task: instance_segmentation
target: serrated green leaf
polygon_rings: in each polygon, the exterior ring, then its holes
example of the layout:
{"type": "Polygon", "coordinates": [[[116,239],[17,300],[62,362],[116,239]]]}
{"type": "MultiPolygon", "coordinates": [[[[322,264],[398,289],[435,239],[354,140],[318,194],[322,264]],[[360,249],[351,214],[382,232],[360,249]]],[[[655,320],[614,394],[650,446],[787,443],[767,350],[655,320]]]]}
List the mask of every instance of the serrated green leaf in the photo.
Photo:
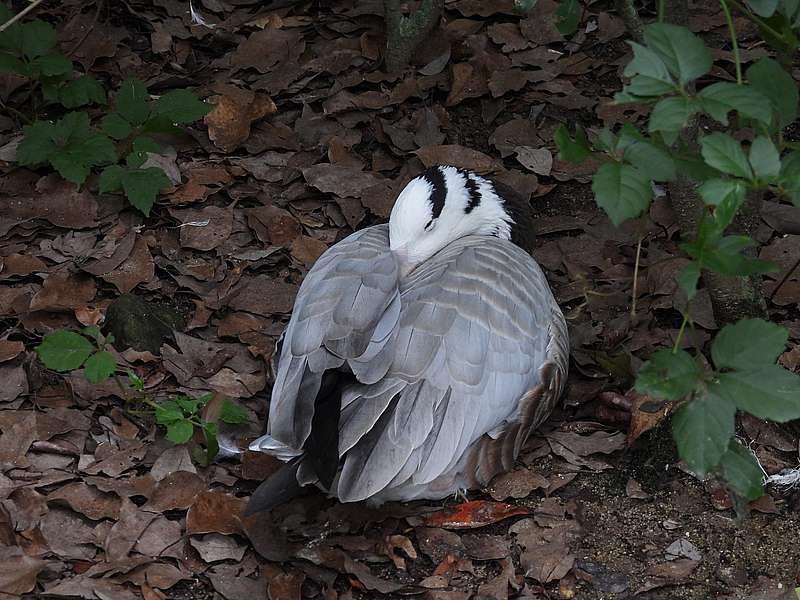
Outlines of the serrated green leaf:
{"type": "Polygon", "coordinates": [[[58,330],[44,336],[42,343],[35,348],[40,358],[47,368],[62,372],[69,371],[80,368],[95,349],[92,343],[82,335],[71,331],[63,330],[58,330]]]}
{"type": "Polygon", "coordinates": [[[782,68],[778,62],[770,58],[762,58],[747,69],[746,74],[747,78],[758,91],[769,99],[773,107],[778,127],[782,128],[795,121],[798,115],[798,103],[800,99],[800,93],[796,84],[790,75],[782,68]]]}
{"type": "Polygon", "coordinates": [[[636,167],[648,178],[655,181],[673,181],[676,177],[675,163],[668,152],[648,141],[636,140],[629,141],[623,136],[620,141],[620,145],[625,145],[624,159],[636,167]]]}
{"type": "Polygon", "coordinates": [[[176,444],[184,444],[190,440],[194,432],[194,425],[187,420],[183,419],[168,424],[167,429],[166,438],[176,444]]]}
{"type": "Polygon", "coordinates": [[[701,196],[706,205],[714,207],[713,214],[713,219],[707,228],[704,223],[701,231],[712,233],[715,238],[721,236],[732,221],[736,213],[743,203],[745,199],[747,188],[741,181],[735,180],[712,179],[703,183],[698,189],[701,196]]]}
{"type": "Polygon", "coordinates": [[[55,133],[55,128],[53,124],[43,121],[35,121],[34,123],[23,127],[24,137],[17,149],[17,160],[21,166],[34,166],[48,161],[50,157],[57,149],[54,141],[55,133]]]}
{"type": "Polygon", "coordinates": [[[128,137],[132,131],[132,125],[117,112],[111,112],[102,118],[100,125],[102,131],[115,140],[122,140],[128,137]]]}
{"type": "Polygon", "coordinates": [[[728,112],[735,111],[747,118],[753,119],[769,125],[773,117],[773,110],[768,98],[753,86],[728,82],[718,82],[704,88],[698,95],[703,110],[724,125],[728,125],[728,112]]]}
{"type": "Polygon", "coordinates": [[[559,159],[574,163],[582,163],[591,153],[591,149],[584,130],[579,126],[576,127],[576,133],[574,141],[570,136],[568,129],[563,124],[558,127],[554,133],[554,140],[559,150],[559,159]]]}
{"type": "Polygon", "coordinates": [[[773,365],[784,350],[788,339],[788,330],[774,323],[760,319],[754,318],[741,320],[733,324],[726,325],[715,337],[711,349],[712,360],[717,368],[740,369],[747,370],[762,365],[773,365]]]}
{"type": "Polygon", "coordinates": [[[121,177],[121,182],[123,190],[130,203],[142,212],[145,216],[149,216],[150,211],[160,190],[170,186],[171,182],[162,169],[155,167],[150,167],[146,169],[125,170],[121,177]]]}
{"type": "Polygon", "coordinates": [[[652,196],[652,188],[651,183],[647,176],[633,166],[616,163],[608,163],[603,165],[598,169],[593,178],[592,187],[597,204],[607,213],[613,224],[618,225],[628,219],[637,217],[648,209],[652,196]]]}
{"type": "Polygon", "coordinates": [[[105,90],[97,80],[90,76],[85,75],[66,83],[59,91],[59,97],[61,104],[67,108],[74,108],[94,103],[99,104],[106,104],[106,99],[105,90]]]}
{"type": "Polygon", "coordinates": [[[79,141],[72,141],[51,156],[50,161],[53,166],[66,180],[78,184],[82,184],[88,175],[92,166],[104,163],[116,161],[116,150],[111,140],[103,134],[95,133],[79,141]]]}
{"type": "Polygon", "coordinates": [[[81,331],[82,335],[89,337],[95,340],[97,340],[100,338],[101,334],[100,328],[96,326],[86,326],[81,331]]]}
{"type": "Polygon", "coordinates": [[[150,115],[150,106],[147,101],[149,98],[146,88],[142,82],[134,78],[128,78],[121,86],[116,97],[116,108],[119,114],[133,125],[140,125],[146,121],[150,115]]]}
{"type": "Polygon", "coordinates": [[[39,57],[30,62],[30,66],[33,72],[41,74],[45,76],[54,77],[65,75],[72,72],[73,67],[72,62],[61,54],[49,54],[39,57]]]}
{"type": "Polygon", "coordinates": [[[777,177],[781,169],[781,161],[778,151],[771,140],[765,136],[759,136],[753,142],[750,148],[749,155],[749,162],[756,177],[768,179],[777,177]]]}
{"type": "Polygon", "coordinates": [[[211,111],[213,107],[200,100],[195,94],[185,89],[181,89],[172,91],[160,97],[153,105],[153,115],[168,118],[172,123],[183,124],[188,124],[203,118],[207,114],[211,111]]]}
{"type": "Polygon", "coordinates": [[[653,108],[648,124],[648,129],[651,133],[655,132],[676,133],[685,127],[690,118],[698,109],[696,102],[692,98],[678,97],[669,97],[661,99],[653,108]]]}
{"type": "Polygon", "coordinates": [[[701,269],[699,263],[696,261],[691,261],[682,268],[678,275],[677,281],[680,287],[684,292],[690,301],[695,297],[701,269]]]}
{"type": "Polygon", "coordinates": [[[782,422],[800,418],[800,377],[775,364],[758,366],[747,370],[737,370],[719,374],[718,379],[714,386],[719,395],[735,403],[737,407],[759,418],[782,422]]]}
{"type": "Polygon", "coordinates": [[[684,246],[693,257],[699,259],[703,267],[726,276],[744,276],[778,271],[779,267],[771,262],[747,257],[740,254],[742,250],[755,244],[748,236],[726,236],[703,246],[699,254],[693,251],[690,245],[684,246]]]}
{"type": "Polygon", "coordinates": [[[85,369],[85,375],[88,381],[93,384],[98,384],[112,376],[116,372],[117,364],[113,355],[107,351],[98,351],[87,359],[84,365],[85,369]]]}
{"type": "Polygon", "coordinates": [[[246,423],[248,420],[248,416],[246,411],[242,407],[228,399],[225,399],[222,405],[220,413],[220,419],[224,422],[230,424],[237,424],[246,423]]]}
{"type": "Polygon", "coordinates": [[[749,180],[753,179],[753,173],[740,144],[730,136],[721,132],[716,132],[701,138],[701,154],[708,165],[722,172],[749,180]]]}
{"type": "Polygon", "coordinates": [[[764,492],[763,485],[763,473],[756,459],[750,451],[743,447],[735,438],[730,440],[728,450],[721,458],[722,476],[733,491],[747,500],[754,500],[762,496],[764,492]]]}
{"type": "Polygon", "coordinates": [[[632,60],[627,64],[623,72],[624,76],[631,78],[636,75],[643,75],[664,84],[668,84],[670,89],[674,89],[674,81],[666,65],[659,55],[651,49],[638,43],[631,41],[627,41],[633,50],[634,56],[632,60]]]}
{"type": "Polygon", "coordinates": [[[694,389],[703,373],[692,356],[680,349],[674,353],[670,350],[662,349],[652,354],[650,358],[640,369],[636,379],[635,387],[637,391],[668,400],[678,400],[686,396],[694,389]]]}
{"type": "Polygon", "coordinates": [[[29,59],[34,59],[47,53],[54,48],[57,42],[57,38],[55,30],[50,24],[40,20],[36,20],[22,24],[20,29],[21,33],[21,52],[29,59]]]}
{"type": "Polygon", "coordinates": [[[700,397],[686,403],[672,416],[672,429],[679,455],[696,474],[702,478],[719,464],[723,455],[727,452],[730,440],[734,433],[736,408],[734,404],[713,394],[706,393],[700,397]]]}
{"type": "Polygon", "coordinates": [[[775,12],[778,6],[778,0],[747,0],[747,3],[753,12],[759,16],[767,18],[772,16],[775,12]]]}
{"type": "Polygon", "coordinates": [[[138,169],[147,161],[149,153],[158,153],[162,150],[160,145],[151,138],[147,136],[137,136],[132,143],[132,152],[126,158],[126,165],[133,169],[138,169]]]}
{"type": "Polygon", "coordinates": [[[655,52],[662,60],[671,74],[678,79],[681,84],[685,84],[707,73],[711,68],[713,60],[711,55],[701,39],[684,27],[663,23],[653,23],[644,28],[644,37],[647,47],[655,52]]]}
{"type": "Polygon", "coordinates": [[[555,24],[557,29],[561,35],[566,36],[574,34],[577,30],[580,18],[581,7],[577,0],[561,0],[555,12],[557,18],[555,24]]]}

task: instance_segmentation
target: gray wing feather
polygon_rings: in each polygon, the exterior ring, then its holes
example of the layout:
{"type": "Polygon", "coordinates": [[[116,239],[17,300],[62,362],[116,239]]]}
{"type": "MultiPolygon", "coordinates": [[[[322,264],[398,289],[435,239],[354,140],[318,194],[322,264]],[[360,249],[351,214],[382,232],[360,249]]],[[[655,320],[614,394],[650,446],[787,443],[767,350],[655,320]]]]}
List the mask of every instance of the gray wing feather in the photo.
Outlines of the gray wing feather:
{"type": "Polygon", "coordinates": [[[363,375],[365,381],[374,382],[384,376],[391,362],[383,350],[391,341],[400,313],[397,263],[388,248],[388,226],[380,225],[356,232],[324,253],[307,275],[299,289],[291,319],[286,331],[271,401],[267,435],[293,448],[301,448],[310,432],[315,400],[325,369],[341,367],[346,361],[357,377],[363,375]]]}
{"type": "Polygon", "coordinates": [[[339,444],[344,463],[336,491],[342,500],[357,500],[372,496],[388,486],[429,483],[455,466],[470,446],[490,430],[499,435],[511,424],[520,420],[520,398],[541,383],[541,367],[549,361],[556,361],[560,370],[566,372],[566,333],[562,316],[542,272],[533,259],[513,244],[492,238],[467,238],[457,241],[421,265],[401,286],[401,315],[392,345],[384,348],[385,353],[393,352],[392,362],[381,385],[386,386],[380,404],[382,409],[378,418],[370,407],[374,397],[354,389],[346,412],[350,414],[370,413],[370,418],[347,430],[346,443],[339,444]]]}

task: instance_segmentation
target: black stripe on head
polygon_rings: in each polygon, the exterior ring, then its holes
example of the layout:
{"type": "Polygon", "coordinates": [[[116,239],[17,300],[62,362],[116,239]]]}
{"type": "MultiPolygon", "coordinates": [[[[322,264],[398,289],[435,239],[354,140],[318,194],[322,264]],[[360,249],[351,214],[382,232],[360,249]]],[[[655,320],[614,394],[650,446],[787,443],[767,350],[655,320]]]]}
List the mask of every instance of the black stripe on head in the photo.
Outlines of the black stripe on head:
{"type": "Polygon", "coordinates": [[[478,187],[478,183],[471,172],[460,169],[458,171],[461,176],[464,177],[465,188],[468,195],[468,199],[465,211],[466,214],[472,213],[470,212],[480,205],[482,197],[478,187]]]}
{"type": "Polygon", "coordinates": [[[447,186],[443,172],[439,166],[435,166],[429,168],[419,176],[431,185],[431,199],[432,215],[434,219],[438,218],[443,210],[447,194],[447,186]]]}

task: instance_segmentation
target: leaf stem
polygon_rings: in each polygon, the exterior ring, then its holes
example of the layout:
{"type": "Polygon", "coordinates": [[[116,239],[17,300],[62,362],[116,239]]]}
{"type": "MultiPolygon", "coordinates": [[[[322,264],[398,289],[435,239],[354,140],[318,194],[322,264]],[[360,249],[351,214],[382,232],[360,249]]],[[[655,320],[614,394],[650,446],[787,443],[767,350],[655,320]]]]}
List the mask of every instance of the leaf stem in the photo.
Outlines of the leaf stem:
{"type": "Polygon", "coordinates": [[[687,311],[683,315],[683,320],[681,325],[677,336],[673,346],[672,353],[676,354],[678,350],[684,334],[686,326],[689,320],[688,307],[687,305],[687,311]]]}
{"type": "Polygon", "coordinates": [[[747,18],[756,24],[770,35],[779,40],[784,40],[783,35],[778,32],[757,16],[738,0],[727,0],[731,5],[739,10],[747,18]]]}
{"type": "Polygon", "coordinates": [[[664,22],[665,10],[665,0],[658,0],[658,20],[659,24],[664,22]]]}
{"type": "Polygon", "coordinates": [[[632,297],[631,308],[631,319],[635,319],[638,291],[638,278],[643,237],[641,235],[638,240],[633,277],[632,297]]]}
{"type": "Polygon", "coordinates": [[[737,81],[740,86],[743,82],[742,73],[740,52],[736,33],[731,12],[726,0],[719,0],[721,6],[725,15],[729,31],[733,49],[737,81]]]}
{"type": "Polygon", "coordinates": [[[10,19],[1,25],[0,26],[0,33],[1,33],[18,21],[38,6],[44,0],[34,0],[32,3],[19,13],[10,18],[10,19]]]}

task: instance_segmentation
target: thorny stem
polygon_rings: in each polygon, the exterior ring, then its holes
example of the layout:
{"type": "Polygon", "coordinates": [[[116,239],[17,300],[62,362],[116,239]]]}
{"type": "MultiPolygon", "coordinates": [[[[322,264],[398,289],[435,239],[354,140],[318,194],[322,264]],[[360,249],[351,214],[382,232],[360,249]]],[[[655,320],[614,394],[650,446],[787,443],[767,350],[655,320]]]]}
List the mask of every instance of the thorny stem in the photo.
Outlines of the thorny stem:
{"type": "Polygon", "coordinates": [[[743,83],[740,52],[736,33],[731,13],[726,0],[719,0],[721,6],[725,15],[730,34],[734,54],[737,84],[741,85],[743,83]]]}
{"type": "Polygon", "coordinates": [[[37,7],[44,0],[34,0],[32,3],[19,13],[10,18],[10,19],[1,25],[0,26],[0,33],[1,33],[11,26],[37,7]]]}

